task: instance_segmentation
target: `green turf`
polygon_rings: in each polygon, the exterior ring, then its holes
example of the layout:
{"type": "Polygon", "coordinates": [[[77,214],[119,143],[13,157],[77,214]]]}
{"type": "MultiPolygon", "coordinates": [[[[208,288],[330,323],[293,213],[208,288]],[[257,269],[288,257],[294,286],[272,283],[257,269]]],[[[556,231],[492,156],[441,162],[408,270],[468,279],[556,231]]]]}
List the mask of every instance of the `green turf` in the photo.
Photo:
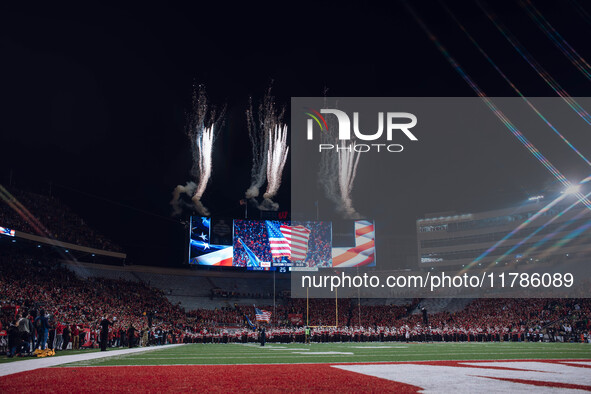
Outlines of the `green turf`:
{"type": "Polygon", "coordinates": [[[507,359],[591,359],[591,344],[560,343],[409,343],[338,343],[305,345],[301,344],[269,344],[263,348],[254,344],[243,345],[239,344],[194,344],[153,350],[146,352],[67,364],[67,366],[105,366],[128,365],[188,365],[211,364],[257,364],[302,363],[372,362],[414,361],[427,360],[484,360],[507,359]],[[312,354],[316,352],[337,352],[346,354],[312,354]]]}
{"type": "MultiPolygon", "coordinates": [[[[85,354],[98,351],[100,349],[86,349],[84,350],[71,350],[57,351],[54,357],[72,355],[81,354],[85,354]]],[[[0,364],[3,363],[13,362],[25,360],[35,359],[38,357],[32,357],[28,356],[24,357],[17,357],[9,358],[3,354],[0,358],[0,364]]]]}

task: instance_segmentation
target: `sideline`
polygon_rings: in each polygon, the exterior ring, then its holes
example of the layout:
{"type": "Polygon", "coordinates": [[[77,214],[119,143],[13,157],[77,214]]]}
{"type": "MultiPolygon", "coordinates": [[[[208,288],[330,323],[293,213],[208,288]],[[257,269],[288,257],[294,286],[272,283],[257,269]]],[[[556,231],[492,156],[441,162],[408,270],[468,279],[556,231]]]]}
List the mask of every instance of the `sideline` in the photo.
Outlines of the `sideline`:
{"type": "Polygon", "coordinates": [[[103,352],[94,352],[86,354],[81,354],[62,356],[54,356],[41,358],[25,359],[21,361],[17,361],[0,364],[0,377],[17,373],[55,366],[74,362],[98,359],[100,358],[124,355],[181,346],[184,344],[171,344],[173,345],[154,346],[150,347],[114,350],[103,352]]]}

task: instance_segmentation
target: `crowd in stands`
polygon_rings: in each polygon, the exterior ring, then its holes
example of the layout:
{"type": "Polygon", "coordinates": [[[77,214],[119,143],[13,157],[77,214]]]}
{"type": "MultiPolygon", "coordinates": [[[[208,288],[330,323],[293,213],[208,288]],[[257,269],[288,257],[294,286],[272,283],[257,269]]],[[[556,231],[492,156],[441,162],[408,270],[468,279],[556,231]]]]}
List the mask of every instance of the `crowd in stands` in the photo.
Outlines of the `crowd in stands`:
{"type": "MultiPolygon", "coordinates": [[[[58,261],[40,261],[27,254],[0,254],[0,335],[7,334],[9,352],[26,354],[37,348],[97,347],[100,341],[100,322],[106,318],[110,323],[107,346],[128,346],[191,342],[226,342],[255,341],[258,335],[253,329],[264,324],[255,320],[255,306],[234,305],[221,308],[186,311],[178,304],[172,304],[166,297],[165,292],[138,281],[95,278],[81,279],[58,261]]],[[[305,325],[313,326],[309,340],[318,342],[339,341],[395,341],[414,340],[459,341],[541,340],[558,341],[589,341],[591,326],[591,299],[475,299],[459,312],[440,312],[429,314],[426,322],[422,313],[412,313],[419,308],[418,300],[404,305],[364,305],[348,299],[316,299],[286,299],[271,305],[256,305],[261,309],[272,312],[271,322],[265,324],[269,341],[302,341],[305,325]]]]}
{"type": "Polygon", "coordinates": [[[112,324],[108,340],[109,344],[122,345],[147,344],[149,339],[162,341],[162,337],[178,338],[188,318],[183,309],[170,303],[162,291],[138,282],[97,278],[82,279],[56,261],[38,261],[25,255],[0,255],[0,306],[3,310],[0,330],[9,332],[10,326],[22,327],[22,331],[28,331],[27,336],[22,333],[20,340],[29,344],[29,351],[39,347],[64,347],[69,344],[63,341],[64,330],[68,333],[73,347],[77,347],[73,337],[77,334],[84,337],[78,341],[79,346],[94,347],[98,344],[99,323],[104,318],[109,318],[112,324]],[[18,323],[24,317],[35,323],[38,319],[42,319],[42,330],[25,330],[24,322],[18,323]],[[46,334],[46,339],[39,338],[46,334]]]}
{"type": "MultiPolygon", "coordinates": [[[[245,245],[262,261],[268,262],[273,261],[269,241],[267,226],[266,222],[262,221],[255,222],[249,221],[236,221],[234,224],[234,246],[233,265],[237,267],[247,267],[250,258],[243,245],[245,245]]],[[[311,267],[328,267],[331,263],[331,241],[330,226],[325,222],[309,222],[295,223],[282,222],[282,224],[294,226],[301,225],[307,228],[311,231],[308,239],[308,251],[304,265],[311,267]]],[[[274,258],[277,262],[282,258],[274,258]]],[[[284,262],[289,263],[286,259],[284,262]]]]}
{"type": "Polygon", "coordinates": [[[211,288],[211,298],[266,298],[268,299],[273,298],[273,294],[268,292],[265,293],[261,292],[241,292],[233,290],[229,290],[218,288],[211,288]]]}
{"type": "Polygon", "coordinates": [[[52,238],[77,245],[118,252],[123,252],[122,248],[112,242],[104,236],[91,228],[67,206],[63,204],[56,198],[48,196],[24,191],[14,188],[7,188],[14,199],[10,204],[0,204],[0,226],[23,232],[52,238]],[[42,226],[18,214],[11,204],[15,204],[19,210],[27,209],[42,226]]]}

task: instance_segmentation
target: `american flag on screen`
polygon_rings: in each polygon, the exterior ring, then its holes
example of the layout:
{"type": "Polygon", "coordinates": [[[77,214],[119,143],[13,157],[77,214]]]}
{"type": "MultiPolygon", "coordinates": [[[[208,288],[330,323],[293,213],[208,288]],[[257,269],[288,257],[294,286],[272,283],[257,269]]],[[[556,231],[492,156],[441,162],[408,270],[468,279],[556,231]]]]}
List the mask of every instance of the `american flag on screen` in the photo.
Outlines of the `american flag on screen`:
{"type": "Polygon", "coordinates": [[[281,225],[280,229],[282,233],[287,240],[290,247],[291,252],[290,259],[293,261],[300,261],[305,260],[307,255],[308,249],[308,242],[311,231],[307,228],[301,225],[295,226],[291,226],[281,225]]]}
{"type": "Polygon", "coordinates": [[[264,310],[259,309],[255,307],[255,320],[258,321],[263,321],[270,322],[271,316],[271,312],[264,310]]]}
{"type": "Polygon", "coordinates": [[[291,253],[290,252],[289,242],[282,233],[280,229],[280,224],[268,221],[266,223],[271,253],[273,258],[276,258],[285,256],[289,257],[291,253]]]}
{"type": "Polygon", "coordinates": [[[278,223],[267,221],[267,227],[271,252],[273,258],[287,256],[293,261],[298,261],[305,260],[308,250],[308,242],[311,231],[305,227],[300,225],[296,226],[281,225],[278,223]]]}

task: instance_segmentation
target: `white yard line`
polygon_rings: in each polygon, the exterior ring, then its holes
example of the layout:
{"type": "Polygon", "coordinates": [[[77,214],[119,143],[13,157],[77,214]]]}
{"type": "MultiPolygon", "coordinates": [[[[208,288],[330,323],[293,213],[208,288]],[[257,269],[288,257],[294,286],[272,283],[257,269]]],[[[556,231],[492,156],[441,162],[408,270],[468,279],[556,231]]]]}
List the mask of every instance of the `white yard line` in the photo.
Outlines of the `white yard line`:
{"type": "Polygon", "coordinates": [[[103,352],[95,352],[64,356],[53,356],[41,358],[26,359],[21,361],[17,361],[0,364],[0,376],[4,376],[21,372],[29,371],[41,368],[46,368],[68,363],[91,360],[108,357],[117,356],[143,352],[154,350],[158,350],[181,346],[179,343],[174,345],[170,345],[151,347],[137,348],[118,350],[114,350],[103,352]]]}

